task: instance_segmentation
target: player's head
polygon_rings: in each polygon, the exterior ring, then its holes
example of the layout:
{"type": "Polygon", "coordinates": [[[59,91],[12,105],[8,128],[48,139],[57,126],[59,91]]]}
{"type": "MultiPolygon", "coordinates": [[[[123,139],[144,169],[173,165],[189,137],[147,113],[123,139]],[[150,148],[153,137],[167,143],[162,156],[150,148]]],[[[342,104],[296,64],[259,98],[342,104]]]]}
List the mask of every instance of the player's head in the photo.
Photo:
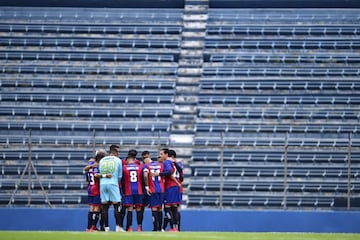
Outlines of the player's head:
{"type": "Polygon", "coordinates": [[[138,152],[134,149],[130,149],[128,152],[128,153],[127,157],[131,157],[135,159],[136,159],[137,153],[138,152]]]}
{"type": "Polygon", "coordinates": [[[169,157],[175,159],[176,158],[176,154],[175,150],[171,149],[169,151],[169,157]]]}
{"type": "Polygon", "coordinates": [[[143,158],[144,165],[145,164],[152,162],[152,161],[150,157],[147,157],[143,158]]]}
{"type": "Polygon", "coordinates": [[[169,150],[168,148],[164,148],[160,150],[159,155],[159,159],[157,159],[161,162],[163,162],[169,158],[169,150]]]}
{"type": "Polygon", "coordinates": [[[113,156],[119,156],[120,147],[117,145],[114,144],[110,146],[110,154],[113,156]]]}
{"type": "Polygon", "coordinates": [[[98,162],[104,157],[107,155],[106,151],[102,149],[100,149],[96,151],[95,157],[95,161],[98,162]]]}
{"type": "Polygon", "coordinates": [[[143,151],[141,155],[142,157],[143,162],[146,158],[151,158],[151,155],[149,151],[143,151]]]}

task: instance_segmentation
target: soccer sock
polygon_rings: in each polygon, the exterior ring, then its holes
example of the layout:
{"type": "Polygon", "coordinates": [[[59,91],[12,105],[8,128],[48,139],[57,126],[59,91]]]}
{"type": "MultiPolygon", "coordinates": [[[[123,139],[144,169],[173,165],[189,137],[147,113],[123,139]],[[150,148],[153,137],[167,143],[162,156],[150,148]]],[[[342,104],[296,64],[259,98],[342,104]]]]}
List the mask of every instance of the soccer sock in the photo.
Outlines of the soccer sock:
{"type": "MultiPolygon", "coordinates": [[[[169,223],[170,223],[170,228],[171,228],[175,227],[172,225],[174,224],[173,220],[174,222],[173,218],[173,214],[170,207],[166,207],[165,210],[165,214],[167,218],[169,223]]],[[[164,224],[165,226],[165,221],[164,224]]]]}
{"type": "Polygon", "coordinates": [[[113,205],[114,207],[114,215],[115,221],[117,226],[120,226],[120,216],[121,208],[120,203],[117,203],[113,205]]]}
{"type": "Polygon", "coordinates": [[[162,229],[161,230],[163,218],[162,210],[161,210],[157,212],[158,216],[158,219],[159,227],[158,231],[161,231],[162,229]]]}
{"type": "Polygon", "coordinates": [[[100,230],[104,230],[104,223],[103,219],[101,215],[101,209],[99,213],[100,214],[99,217],[100,222],[99,220],[100,227],[100,230]]]}
{"type": "Polygon", "coordinates": [[[158,212],[155,210],[156,211],[152,210],[152,215],[153,227],[153,231],[158,231],[160,227],[159,226],[158,212]]]}
{"type": "Polygon", "coordinates": [[[93,217],[93,226],[97,227],[96,226],[99,219],[100,212],[94,212],[93,217]]]}
{"type": "Polygon", "coordinates": [[[120,216],[119,226],[122,227],[125,225],[123,224],[126,212],[126,207],[122,206],[120,211],[120,215],[119,218],[120,216]]]}
{"type": "Polygon", "coordinates": [[[88,214],[87,230],[88,229],[90,229],[92,225],[92,212],[89,211],[88,214]]]}
{"type": "Polygon", "coordinates": [[[177,206],[172,206],[171,209],[173,219],[172,224],[173,222],[173,228],[178,229],[178,211],[177,206]]]}
{"type": "Polygon", "coordinates": [[[178,231],[180,231],[181,215],[179,210],[178,213],[178,231]]]}
{"type": "Polygon", "coordinates": [[[102,207],[101,214],[101,218],[103,222],[105,227],[109,227],[108,216],[108,214],[109,204],[103,204],[102,207]]]}
{"type": "Polygon", "coordinates": [[[137,225],[141,227],[142,226],[143,218],[143,212],[141,209],[140,211],[136,211],[137,217],[137,225]]]}
{"type": "Polygon", "coordinates": [[[127,221],[126,230],[128,230],[131,226],[132,228],[132,211],[129,211],[128,209],[127,216],[127,221]]]}
{"type": "Polygon", "coordinates": [[[164,210],[163,224],[163,228],[162,229],[166,230],[167,226],[168,226],[169,222],[168,216],[165,209],[164,210]]]}

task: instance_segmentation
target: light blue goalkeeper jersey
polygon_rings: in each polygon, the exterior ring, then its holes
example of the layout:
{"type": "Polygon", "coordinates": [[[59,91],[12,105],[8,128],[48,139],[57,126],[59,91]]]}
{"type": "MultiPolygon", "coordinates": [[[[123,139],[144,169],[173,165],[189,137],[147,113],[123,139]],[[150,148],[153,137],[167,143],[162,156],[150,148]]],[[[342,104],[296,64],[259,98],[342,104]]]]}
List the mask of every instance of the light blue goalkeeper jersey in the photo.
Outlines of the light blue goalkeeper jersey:
{"type": "Polygon", "coordinates": [[[114,156],[106,156],[100,160],[99,166],[99,170],[101,174],[112,174],[112,178],[101,178],[100,181],[100,185],[107,184],[109,184],[118,185],[120,180],[121,180],[122,174],[122,163],[120,159],[118,157],[114,156]]]}

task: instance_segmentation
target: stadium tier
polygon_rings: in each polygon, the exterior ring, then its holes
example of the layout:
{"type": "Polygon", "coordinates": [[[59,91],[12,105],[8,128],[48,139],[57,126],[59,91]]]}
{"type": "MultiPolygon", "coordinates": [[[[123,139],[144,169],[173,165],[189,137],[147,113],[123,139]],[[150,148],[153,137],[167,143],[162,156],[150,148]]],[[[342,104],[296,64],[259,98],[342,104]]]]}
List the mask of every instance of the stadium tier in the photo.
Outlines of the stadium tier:
{"type": "Polygon", "coordinates": [[[160,148],[166,146],[176,149],[185,166],[185,189],[183,203],[187,208],[287,208],[356,209],[360,207],[360,133],[358,129],[360,118],[360,12],[354,8],[265,8],[243,7],[251,2],[243,1],[245,5],[230,9],[231,1],[225,1],[224,9],[217,6],[220,1],[176,1],[184,5],[165,8],[130,8],[26,7],[0,6],[0,163],[0,205],[28,206],[30,193],[32,206],[43,206],[49,203],[57,207],[87,206],[86,182],[83,169],[97,148],[108,149],[110,144],[120,144],[122,158],[130,148],[150,151],[155,159],[160,148]],[[30,175],[24,171],[30,159],[37,172],[30,175]]]}

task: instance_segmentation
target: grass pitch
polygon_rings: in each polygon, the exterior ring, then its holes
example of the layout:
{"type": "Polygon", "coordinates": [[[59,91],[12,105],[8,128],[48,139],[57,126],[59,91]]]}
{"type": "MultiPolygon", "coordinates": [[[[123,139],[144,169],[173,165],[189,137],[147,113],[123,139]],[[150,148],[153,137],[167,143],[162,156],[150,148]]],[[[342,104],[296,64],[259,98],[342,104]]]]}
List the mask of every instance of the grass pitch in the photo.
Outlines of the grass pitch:
{"type": "Polygon", "coordinates": [[[333,234],[311,233],[248,233],[226,232],[189,232],[171,233],[167,232],[163,233],[159,232],[140,232],[142,233],[134,232],[131,233],[99,232],[88,233],[84,232],[75,232],[31,231],[0,231],[0,239],[5,240],[49,240],[47,239],[56,240],[100,240],[98,239],[115,240],[123,239],[130,240],[160,240],[164,239],[183,240],[190,240],[197,239],[205,240],[209,239],[224,240],[360,240],[360,234],[333,234]]]}

